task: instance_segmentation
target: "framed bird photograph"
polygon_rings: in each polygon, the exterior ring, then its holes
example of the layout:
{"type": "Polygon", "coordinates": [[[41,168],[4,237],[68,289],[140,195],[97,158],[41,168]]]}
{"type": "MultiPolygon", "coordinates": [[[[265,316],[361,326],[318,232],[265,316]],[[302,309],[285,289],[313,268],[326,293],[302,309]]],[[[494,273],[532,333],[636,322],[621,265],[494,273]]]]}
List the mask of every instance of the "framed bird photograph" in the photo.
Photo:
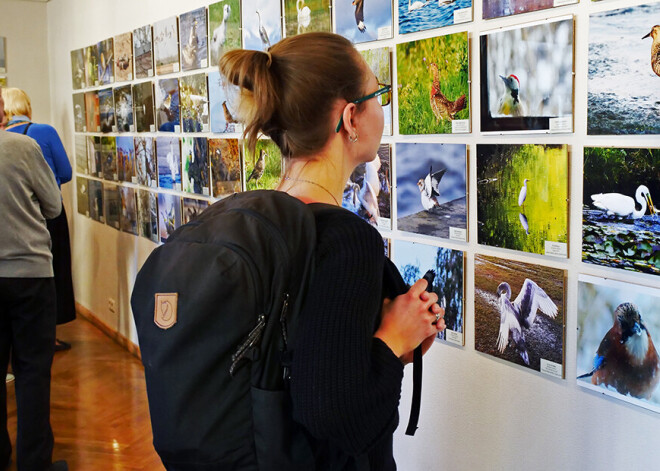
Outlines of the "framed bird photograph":
{"type": "Polygon", "coordinates": [[[485,245],[563,258],[568,257],[568,145],[510,144],[477,144],[477,215],[478,243],[485,245]]]}
{"type": "Polygon", "coordinates": [[[587,263],[645,273],[660,275],[660,221],[652,196],[660,199],[660,148],[615,148],[585,147],[583,164],[582,239],[582,260],[587,263]]]}
{"type": "Polygon", "coordinates": [[[100,126],[100,131],[103,133],[117,132],[115,120],[115,113],[113,91],[112,87],[106,89],[102,89],[98,91],[99,112],[100,126]]]}
{"type": "Polygon", "coordinates": [[[269,0],[242,0],[241,9],[242,19],[243,49],[247,49],[265,51],[269,47],[282,39],[282,13],[281,2],[269,0]]]}
{"type": "Polygon", "coordinates": [[[209,132],[209,104],[207,88],[207,78],[205,73],[198,73],[200,74],[187,75],[180,78],[180,103],[181,125],[184,132],[209,132]]]}
{"type": "Polygon", "coordinates": [[[469,22],[473,20],[472,9],[472,0],[398,0],[399,33],[402,34],[410,33],[443,27],[461,23],[469,22]]]}
{"type": "Polygon", "coordinates": [[[660,336],[660,289],[656,287],[641,286],[608,279],[580,274],[578,284],[578,308],[576,362],[577,384],[582,387],[660,413],[660,358],[654,344],[660,336]]]}
{"type": "Polygon", "coordinates": [[[462,144],[417,143],[396,143],[397,230],[401,231],[466,242],[467,238],[467,146],[462,144]]]}
{"type": "Polygon", "coordinates": [[[210,182],[209,174],[210,170],[208,150],[208,141],[206,137],[183,137],[181,151],[182,169],[181,174],[182,188],[184,192],[200,194],[206,196],[210,196],[210,190],[209,186],[210,182]]]}
{"type": "Polygon", "coordinates": [[[597,13],[589,15],[587,102],[587,135],[625,135],[660,134],[660,121],[657,114],[660,76],[660,4],[656,2],[597,13]]]}
{"type": "Polygon", "coordinates": [[[180,68],[179,55],[179,38],[177,21],[177,17],[172,17],[157,22],[153,24],[153,43],[154,61],[157,75],[179,72],[180,68]]]}
{"type": "Polygon", "coordinates": [[[157,130],[161,132],[180,132],[180,99],[179,80],[176,78],[159,79],[155,84],[154,90],[155,98],[156,124],[157,130]]]}
{"type": "MultiPolygon", "coordinates": [[[[70,52],[71,58],[72,82],[72,88],[75,90],[86,88],[85,75],[84,49],[77,49],[70,52]]],[[[0,43],[0,55],[3,54],[2,46],[0,43]]],[[[0,73],[4,73],[1,67],[0,68],[0,73]]]]}
{"type": "Polygon", "coordinates": [[[132,86],[134,118],[135,125],[137,133],[150,132],[155,132],[154,101],[153,84],[149,81],[145,82],[137,83],[132,86]]]}
{"type": "Polygon", "coordinates": [[[165,242],[170,235],[179,227],[181,226],[181,196],[168,193],[158,193],[158,233],[160,242],[165,242]]]}
{"type": "Polygon", "coordinates": [[[114,45],[114,58],[115,80],[116,82],[133,80],[133,44],[132,33],[128,32],[114,37],[113,41],[114,45]]]}
{"type": "Polygon", "coordinates": [[[260,189],[274,189],[279,185],[282,174],[282,158],[280,149],[271,139],[259,139],[256,144],[255,153],[249,153],[246,147],[243,152],[243,163],[244,169],[243,173],[245,180],[245,188],[247,191],[260,189]]]}
{"type": "Polygon", "coordinates": [[[154,156],[154,140],[152,137],[136,136],[134,140],[137,183],[141,185],[152,187],[157,187],[157,175],[154,156]]]}
{"type": "Polygon", "coordinates": [[[94,45],[88,46],[84,49],[84,63],[85,83],[86,87],[93,87],[99,85],[98,68],[98,47],[95,43],[94,45]]]}
{"type": "Polygon", "coordinates": [[[121,203],[117,185],[103,182],[103,197],[104,209],[105,223],[109,226],[118,230],[120,229],[120,223],[121,203]]]}
{"type": "Polygon", "coordinates": [[[375,227],[386,230],[391,230],[391,203],[392,193],[391,144],[381,144],[376,156],[372,161],[358,165],[349,178],[343,193],[342,206],[359,216],[375,227]]]}
{"type": "Polygon", "coordinates": [[[211,64],[212,68],[218,66],[220,58],[225,51],[242,48],[241,27],[241,4],[240,0],[223,0],[212,4],[208,8],[210,37],[209,42],[211,64]]]}
{"type": "Polygon", "coordinates": [[[211,196],[218,198],[242,191],[241,168],[241,159],[239,141],[238,139],[223,139],[213,138],[209,140],[209,153],[211,172],[211,196]]]}
{"type": "Polygon", "coordinates": [[[225,84],[218,70],[208,73],[208,86],[210,117],[210,124],[211,132],[216,133],[237,133],[242,132],[242,126],[237,120],[234,97],[231,90],[238,90],[232,87],[228,88],[225,84]]]}
{"type": "Polygon", "coordinates": [[[76,178],[76,190],[77,212],[83,216],[90,217],[89,204],[88,185],[89,181],[87,178],[82,178],[78,176],[76,178]]]}
{"type": "MultiPolygon", "coordinates": [[[[6,50],[6,37],[2,36],[0,36],[0,73],[5,74],[7,71],[6,59],[7,55],[6,50]]],[[[74,85],[74,89],[76,88],[74,85]]]]}
{"type": "Polygon", "coordinates": [[[180,50],[180,58],[181,70],[185,71],[208,67],[208,30],[207,11],[205,7],[201,7],[191,11],[184,13],[179,16],[179,29],[181,41],[180,50]]]}
{"type": "Polygon", "coordinates": [[[135,130],[133,110],[133,104],[132,89],[131,84],[114,88],[115,119],[116,121],[117,131],[121,133],[126,132],[132,132],[135,130]]]}
{"type": "Polygon", "coordinates": [[[87,132],[100,132],[100,121],[99,98],[96,91],[92,91],[84,93],[85,111],[86,127],[83,131],[87,132]]]}
{"type": "Polygon", "coordinates": [[[74,139],[75,153],[75,168],[77,174],[88,174],[88,166],[87,143],[87,139],[85,135],[76,134],[74,139]]]}
{"type": "Polygon", "coordinates": [[[206,200],[194,198],[182,197],[182,224],[187,224],[195,219],[209,206],[209,202],[206,200]]]}
{"type": "Polygon", "coordinates": [[[397,60],[399,127],[400,134],[431,134],[464,133],[470,132],[469,73],[469,52],[467,31],[399,44],[396,45],[397,60]]]}
{"type": "Polygon", "coordinates": [[[307,32],[333,32],[332,27],[332,21],[330,5],[330,0],[284,0],[284,25],[285,35],[288,37],[307,32]]]}
{"type": "Polygon", "coordinates": [[[105,136],[101,138],[101,154],[103,179],[110,181],[117,181],[118,179],[117,165],[116,148],[116,137],[105,136]]]}
{"type": "Polygon", "coordinates": [[[571,4],[578,3],[578,0],[483,0],[482,15],[482,19],[489,19],[514,15],[553,8],[571,4]]]}
{"type": "Polygon", "coordinates": [[[181,156],[180,139],[177,137],[162,137],[160,136],[156,138],[156,147],[158,178],[158,187],[177,190],[181,191],[181,156]]]}
{"type": "Polygon", "coordinates": [[[151,25],[145,25],[145,26],[135,29],[132,35],[134,52],[135,72],[135,78],[140,79],[154,76],[153,53],[153,44],[152,29],[151,25]]]}
{"type": "Polygon", "coordinates": [[[158,231],[158,202],[156,193],[145,189],[137,189],[138,221],[138,229],[139,235],[155,242],[159,242],[158,231]]]}
{"type": "Polygon", "coordinates": [[[87,145],[88,165],[89,175],[96,177],[102,177],[101,148],[101,136],[86,136],[87,145]]]}
{"type": "MultiPolygon", "coordinates": [[[[389,47],[381,47],[383,48],[368,49],[360,51],[360,53],[379,82],[379,86],[386,85],[392,85],[391,50],[389,47]]],[[[383,135],[392,135],[392,111],[391,94],[388,95],[390,102],[383,105],[384,124],[383,135]]]]}
{"type": "Polygon", "coordinates": [[[565,321],[565,285],[566,271],[538,265],[475,254],[475,350],[557,378],[564,378],[565,321]]]}
{"type": "Polygon", "coordinates": [[[335,32],[345,37],[355,44],[385,39],[389,39],[393,37],[393,21],[392,0],[347,0],[340,3],[335,1],[334,13],[335,17],[335,32]]]}
{"type": "Polygon", "coordinates": [[[135,160],[135,145],[133,136],[117,136],[116,141],[117,164],[118,180],[120,181],[132,183],[137,183],[135,160]]]}
{"type": "Polygon", "coordinates": [[[88,182],[89,210],[89,217],[94,220],[103,223],[105,222],[104,211],[104,205],[103,198],[104,194],[102,181],[98,180],[89,179],[88,182]]]}
{"type": "Polygon", "coordinates": [[[485,133],[523,132],[573,133],[574,65],[574,19],[572,15],[559,18],[483,32],[480,37],[481,131],[485,133]]]}
{"type": "Polygon", "coordinates": [[[120,230],[127,233],[135,235],[138,235],[137,218],[137,208],[135,190],[134,188],[126,186],[118,186],[120,201],[120,230]]]}
{"type": "Polygon", "coordinates": [[[98,85],[104,85],[115,82],[114,59],[114,53],[113,38],[109,38],[97,43],[97,50],[98,58],[97,67],[98,85]]]}
{"type": "Polygon", "coordinates": [[[74,132],[85,132],[86,128],[85,100],[84,93],[74,93],[72,96],[73,103],[74,119],[74,132]]]}
{"type": "Polygon", "coordinates": [[[437,339],[460,346],[464,345],[465,330],[464,323],[464,252],[425,244],[401,240],[392,240],[391,259],[399,270],[405,282],[410,286],[425,275],[430,270],[433,274],[432,289],[438,296],[438,302],[445,310],[444,317],[446,328],[443,332],[437,334],[437,339]]]}

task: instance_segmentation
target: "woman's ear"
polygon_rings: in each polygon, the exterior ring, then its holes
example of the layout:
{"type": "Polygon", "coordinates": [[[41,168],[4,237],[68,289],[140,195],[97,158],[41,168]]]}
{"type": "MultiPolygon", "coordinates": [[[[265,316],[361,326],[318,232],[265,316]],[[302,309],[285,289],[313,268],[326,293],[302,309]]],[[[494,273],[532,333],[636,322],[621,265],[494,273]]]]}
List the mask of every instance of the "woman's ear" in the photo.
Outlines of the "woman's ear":
{"type": "Polygon", "coordinates": [[[356,130],[354,126],[354,117],[357,112],[357,105],[353,103],[348,103],[343,109],[343,120],[342,127],[346,132],[348,136],[352,136],[356,134],[356,130]]]}

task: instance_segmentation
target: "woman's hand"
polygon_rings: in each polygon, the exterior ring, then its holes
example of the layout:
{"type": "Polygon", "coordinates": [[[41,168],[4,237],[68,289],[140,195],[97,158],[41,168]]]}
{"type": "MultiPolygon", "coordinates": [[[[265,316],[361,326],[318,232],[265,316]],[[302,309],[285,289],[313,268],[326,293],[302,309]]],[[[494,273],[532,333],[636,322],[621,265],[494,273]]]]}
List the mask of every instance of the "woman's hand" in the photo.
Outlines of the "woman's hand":
{"type": "Polygon", "coordinates": [[[437,304],[438,296],[434,293],[425,292],[427,281],[421,278],[408,291],[392,300],[384,299],[381,317],[381,324],[373,337],[382,339],[400,360],[405,364],[412,361],[412,351],[421,343],[424,354],[430,348],[437,333],[445,329],[444,314],[444,309],[437,304]],[[436,324],[436,315],[440,316],[436,324]]]}

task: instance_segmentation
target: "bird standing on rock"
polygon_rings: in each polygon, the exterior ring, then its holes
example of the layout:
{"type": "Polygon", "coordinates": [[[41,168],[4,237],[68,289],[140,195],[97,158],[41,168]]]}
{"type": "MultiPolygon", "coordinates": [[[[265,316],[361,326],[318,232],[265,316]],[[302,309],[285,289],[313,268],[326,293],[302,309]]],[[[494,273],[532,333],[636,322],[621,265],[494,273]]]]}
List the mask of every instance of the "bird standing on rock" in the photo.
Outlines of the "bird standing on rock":
{"type": "Polygon", "coordinates": [[[446,168],[433,173],[431,166],[428,175],[423,179],[421,179],[416,183],[420,191],[421,203],[425,210],[430,210],[441,205],[436,198],[440,195],[438,187],[441,179],[446,172],[446,168]]]}
{"type": "Polygon", "coordinates": [[[432,74],[433,78],[430,90],[430,103],[433,113],[438,120],[453,120],[458,112],[466,108],[466,98],[465,94],[462,95],[454,101],[452,101],[445,96],[441,91],[440,87],[438,67],[436,63],[430,63],[429,68],[432,74]]]}
{"type": "Polygon", "coordinates": [[[515,116],[513,117],[525,116],[525,107],[519,96],[520,82],[516,75],[512,74],[506,77],[501,75],[499,76],[505,84],[505,90],[499,101],[498,109],[498,113],[504,115],[515,116]]]}
{"type": "Polygon", "coordinates": [[[651,65],[652,69],[656,75],[660,76],[660,25],[655,25],[648,34],[647,34],[641,38],[644,39],[650,37],[653,39],[651,53],[651,65]]]}

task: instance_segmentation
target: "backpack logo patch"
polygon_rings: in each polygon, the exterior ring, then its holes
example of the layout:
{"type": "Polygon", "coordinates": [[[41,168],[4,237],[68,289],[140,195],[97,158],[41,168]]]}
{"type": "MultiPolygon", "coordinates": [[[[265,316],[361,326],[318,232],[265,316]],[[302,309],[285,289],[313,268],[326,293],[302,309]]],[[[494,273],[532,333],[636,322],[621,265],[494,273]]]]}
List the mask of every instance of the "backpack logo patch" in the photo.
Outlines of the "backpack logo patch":
{"type": "Polygon", "coordinates": [[[174,325],[177,321],[177,311],[178,293],[155,293],[155,307],[154,322],[160,329],[168,329],[174,325]]]}

